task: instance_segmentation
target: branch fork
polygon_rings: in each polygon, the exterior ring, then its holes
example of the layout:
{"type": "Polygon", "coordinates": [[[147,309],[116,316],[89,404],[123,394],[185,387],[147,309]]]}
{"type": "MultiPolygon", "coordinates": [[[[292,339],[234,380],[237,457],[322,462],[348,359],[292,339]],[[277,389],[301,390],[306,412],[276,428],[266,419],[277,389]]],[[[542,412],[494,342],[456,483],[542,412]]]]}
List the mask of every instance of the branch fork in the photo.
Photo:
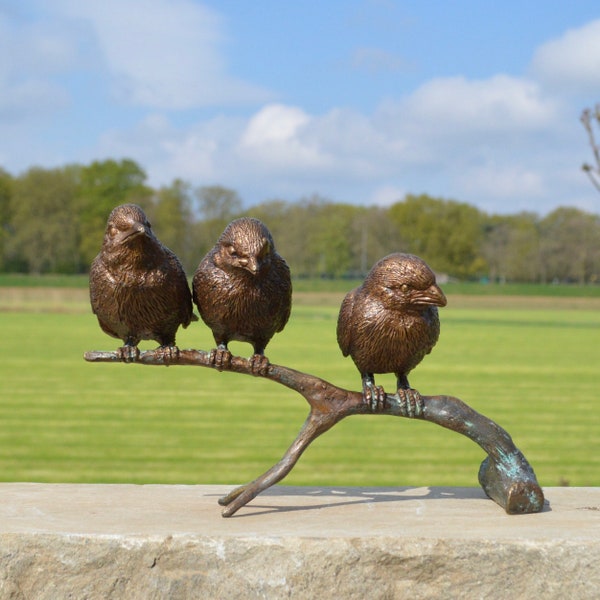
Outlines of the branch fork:
{"type": "MultiPolygon", "coordinates": [[[[155,350],[141,351],[134,362],[145,365],[185,365],[200,366],[267,378],[296,391],[311,405],[309,414],[296,438],[278,463],[252,481],[236,488],[219,500],[223,517],[230,517],[263,491],[282,480],[292,469],[311,442],[346,417],[359,414],[381,414],[429,421],[466,436],[479,445],[488,455],[479,468],[479,482],[486,494],[509,514],[541,512],[544,505],[544,496],[532,468],[506,431],[489,419],[475,411],[459,399],[451,396],[422,396],[414,404],[396,395],[389,395],[373,409],[361,392],[347,390],[334,385],[318,377],[283,366],[270,363],[258,372],[251,361],[234,355],[224,364],[216,364],[214,352],[191,349],[165,352],[161,347],[155,350]]],[[[91,362],[130,362],[118,351],[89,351],[84,354],[85,360],[91,362]]]]}

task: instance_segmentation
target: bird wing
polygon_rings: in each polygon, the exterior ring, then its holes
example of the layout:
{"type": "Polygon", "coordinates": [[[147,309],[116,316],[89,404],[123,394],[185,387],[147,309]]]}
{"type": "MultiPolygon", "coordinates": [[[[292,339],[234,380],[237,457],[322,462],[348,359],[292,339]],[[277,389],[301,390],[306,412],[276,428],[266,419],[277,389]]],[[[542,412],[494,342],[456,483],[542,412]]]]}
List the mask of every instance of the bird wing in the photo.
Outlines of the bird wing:
{"type": "Polygon", "coordinates": [[[193,301],[197,306],[202,316],[205,307],[209,305],[212,296],[211,291],[217,286],[216,275],[223,275],[223,271],[215,266],[209,253],[200,262],[194,274],[192,282],[192,295],[193,301]]]}
{"type": "Polygon", "coordinates": [[[101,259],[99,254],[93,261],[90,268],[89,283],[90,301],[93,314],[97,314],[97,310],[100,302],[102,302],[102,298],[105,294],[103,293],[104,289],[112,279],[104,263],[101,259]]]}
{"type": "Polygon", "coordinates": [[[280,298],[281,311],[279,315],[279,326],[275,332],[281,332],[284,328],[288,321],[291,313],[292,293],[292,287],[290,270],[286,262],[281,257],[277,257],[276,267],[278,274],[278,289],[277,291],[280,298]]]}
{"type": "Polygon", "coordinates": [[[116,307],[112,300],[112,296],[114,289],[114,280],[102,259],[100,254],[94,260],[90,268],[90,283],[89,287],[92,312],[97,316],[98,322],[102,330],[109,335],[116,338],[121,337],[117,331],[111,326],[110,321],[116,314],[116,307]]]}
{"type": "Polygon", "coordinates": [[[347,294],[343,300],[338,318],[337,329],[337,338],[338,344],[344,356],[348,356],[351,351],[353,326],[352,321],[352,317],[357,289],[354,289],[347,294]]]}
{"type": "Polygon", "coordinates": [[[182,265],[177,256],[170,250],[166,249],[172,273],[174,286],[176,290],[175,296],[179,299],[179,315],[181,323],[185,329],[191,322],[199,319],[193,312],[192,296],[186,275],[182,265]]]}
{"type": "Polygon", "coordinates": [[[226,291],[231,288],[231,282],[227,273],[214,263],[214,249],[200,261],[193,277],[192,288],[193,301],[197,307],[201,318],[211,329],[215,334],[215,328],[222,332],[224,320],[224,315],[228,312],[230,305],[224,298],[226,291]]]}

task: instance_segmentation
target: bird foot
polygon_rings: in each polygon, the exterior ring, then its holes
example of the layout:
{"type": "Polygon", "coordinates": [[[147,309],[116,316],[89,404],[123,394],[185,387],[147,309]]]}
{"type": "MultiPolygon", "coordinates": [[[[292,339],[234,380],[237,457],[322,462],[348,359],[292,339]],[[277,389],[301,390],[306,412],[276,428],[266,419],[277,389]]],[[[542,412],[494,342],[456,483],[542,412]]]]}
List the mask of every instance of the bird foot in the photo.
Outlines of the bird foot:
{"type": "Polygon", "coordinates": [[[129,363],[137,361],[139,359],[140,353],[138,346],[132,345],[127,344],[117,349],[117,353],[118,357],[122,362],[129,363]]]}
{"type": "Polygon", "coordinates": [[[365,402],[373,413],[381,412],[384,409],[387,396],[382,386],[376,386],[373,384],[364,383],[363,388],[363,397],[365,402]]]}
{"type": "Polygon", "coordinates": [[[176,363],[178,361],[180,353],[179,348],[175,345],[163,345],[156,349],[155,354],[156,358],[159,358],[162,363],[167,366],[172,363],[176,363]]]}
{"type": "Polygon", "coordinates": [[[216,348],[211,350],[209,359],[211,364],[219,371],[228,370],[231,368],[232,355],[230,351],[225,347],[220,346],[216,348]]]}
{"type": "Polygon", "coordinates": [[[420,417],[423,413],[424,404],[421,395],[416,389],[410,388],[398,388],[396,396],[399,401],[400,415],[411,418],[416,417],[420,417]]]}
{"type": "Polygon", "coordinates": [[[270,364],[269,359],[263,354],[258,354],[256,353],[251,356],[249,360],[251,369],[253,375],[258,376],[267,376],[270,364]]]}

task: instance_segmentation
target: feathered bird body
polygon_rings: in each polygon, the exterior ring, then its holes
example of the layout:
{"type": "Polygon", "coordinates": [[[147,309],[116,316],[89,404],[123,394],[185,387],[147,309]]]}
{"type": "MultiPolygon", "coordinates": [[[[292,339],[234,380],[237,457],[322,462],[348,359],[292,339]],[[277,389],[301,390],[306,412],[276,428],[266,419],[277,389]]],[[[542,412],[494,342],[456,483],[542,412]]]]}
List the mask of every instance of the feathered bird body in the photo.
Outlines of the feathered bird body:
{"type": "Polygon", "coordinates": [[[380,260],[372,269],[361,286],[348,293],[342,303],[337,326],[337,340],[344,356],[351,356],[362,376],[365,393],[374,389],[374,373],[396,373],[398,390],[410,389],[407,376],[433,348],[439,338],[440,326],[437,307],[446,305],[446,298],[436,283],[434,274],[423,260],[411,254],[394,253],[380,260]]]}
{"type": "Polygon", "coordinates": [[[283,258],[276,252],[272,236],[266,226],[258,219],[242,218],[229,223],[215,245],[200,262],[193,279],[193,298],[204,322],[211,328],[215,341],[219,347],[226,348],[230,341],[250,342],[253,346],[255,355],[263,355],[266,346],[275,333],[282,331],[290,316],[292,287],[289,268],[283,258]]]}
{"type": "Polygon", "coordinates": [[[352,319],[352,312],[362,316],[355,321],[356,327],[352,332],[342,327],[339,343],[344,356],[350,355],[361,372],[372,373],[402,373],[407,374],[419,364],[426,354],[430,353],[439,338],[440,324],[436,307],[430,306],[421,312],[411,312],[399,313],[397,309],[391,308],[384,303],[356,290],[349,294],[343,302],[341,313],[343,320],[352,319]]]}
{"type": "Polygon", "coordinates": [[[155,340],[162,346],[175,346],[176,333],[180,325],[187,327],[191,321],[198,318],[194,316],[191,294],[185,273],[177,257],[156,238],[142,209],[133,203],[117,206],[110,214],[101,251],[93,261],[90,272],[90,297],[92,308],[103,331],[112,336],[121,339],[126,346],[136,346],[142,340],[155,340]]]}
{"type": "Polygon", "coordinates": [[[250,342],[257,353],[261,353],[275,333],[280,332],[288,321],[290,310],[290,297],[287,278],[281,265],[275,266],[276,270],[282,271],[278,277],[271,277],[267,271],[258,276],[238,268],[233,272],[227,268],[215,267],[220,260],[213,250],[201,263],[194,277],[193,286],[195,291],[194,298],[203,321],[211,328],[217,344],[226,344],[231,341],[250,342]]]}

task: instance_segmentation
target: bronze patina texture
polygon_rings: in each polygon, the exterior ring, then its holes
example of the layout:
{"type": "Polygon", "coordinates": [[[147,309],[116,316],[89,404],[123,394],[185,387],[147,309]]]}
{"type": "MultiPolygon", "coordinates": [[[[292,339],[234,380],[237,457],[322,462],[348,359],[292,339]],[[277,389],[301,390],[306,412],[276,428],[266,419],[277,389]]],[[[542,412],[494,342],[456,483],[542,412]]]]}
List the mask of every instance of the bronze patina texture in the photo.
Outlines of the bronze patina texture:
{"type": "Polygon", "coordinates": [[[433,348],[439,338],[440,326],[437,307],[446,305],[445,295],[436,283],[435,275],[425,262],[414,255],[395,253],[380,260],[371,270],[362,285],[347,294],[342,304],[337,325],[337,340],[344,356],[350,355],[361,374],[365,396],[375,403],[383,401],[385,394],[382,388],[374,385],[374,373],[394,373],[397,378],[397,394],[415,407],[418,402],[418,392],[410,387],[407,376],[433,348]]]}
{"type": "MultiPolygon", "coordinates": [[[[532,468],[506,431],[489,419],[475,411],[459,399],[451,396],[420,396],[419,410],[415,413],[404,399],[396,395],[385,395],[385,401],[373,408],[362,392],[342,389],[318,377],[283,366],[270,364],[265,373],[257,374],[250,360],[234,356],[227,367],[227,371],[265,377],[296,391],[303,396],[310,406],[310,412],[298,435],[279,462],[253,481],[237,488],[219,501],[224,507],[223,516],[231,516],[260,493],[283,479],[291,470],[311,442],[347,416],[365,414],[389,415],[430,421],[468,437],[480,446],[488,455],[481,465],[479,479],[484,491],[509,514],[540,512],[544,504],[544,496],[532,468]]],[[[190,365],[215,368],[214,351],[182,350],[175,356],[159,351],[148,350],[140,353],[137,363],[144,365],[190,365]]],[[[116,352],[89,351],[85,353],[85,360],[92,362],[122,362],[123,358],[116,352]]]]}
{"type": "MultiPolygon", "coordinates": [[[[337,328],[338,341],[343,354],[351,356],[362,376],[362,392],[343,389],[318,377],[269,362],[263,353],[268,342],[288,321],[291,305],[290,272],[284,260],[276,253],[270,231],[257,219],[241,218],[229,224],[213,248],[201,262],[194,277],[193,296],[202,317],[213,333],[217,348],[209,352],[198,350],[166,351],[162,348],[135,353],[90,351],[84,354],[89,362],[135,362],[145,365],[193,365],[268,378],[301,394],[310,406],[309,414],[298,435],[279,462],[251,482],[236,488],[220,500],[225,518],[231,516],[266,489],[285,478],[311,442],[347,416],[365,414],[389,415],[430,421],[461,434],[479,444],[488,455],[479,469],[479,481],[487,495],[511,514],[541,512],[545,499],[533,470],[506,431],[453,396],[423,396],[409,386],[408,375],[435,346],[440,330],[437,306],[445,306],[446,299],[428,265],[416,256],[398,253],[387,256],[375,265],[362,285],[349,293],[342,303],[337,328]],[[255,354],[249,359],[232,356],[226,345],[233,339],[252,343],[255,354]],[[392,396],[374,384],[374,373],[394,373],[397,378],[397,391],[392,396]]],[[[176,258],[156,241],[140,208],[128,205],[122,223],[111,214],[103,250],[94,263],[91,280],[92,304],[104,330],[125,340],[126,345],[134,346],[141,339],[157,339],[163,345],[173,345],[178,324],[188,325],[192,316],[189,288],[176,258]],[[115,243],[120,257],[117,266],[127,261],[135,266],[116,268],[116,276],[103,265],[115,243]],[[129,279],[139,285],[112,305],[110,295],[123,294],[120,285],[129,279]],[[162,287],[148,287],[145,280],[165,271],[162,287]],[[98,294],[111,309],[99,315],[98,294]],[[176,286],[177,290],[165,295],[163,287],[176,286]],[[130,245],[134,245],[136,260],[132,259],[130,245]],[[113,305],[126,308],[123,316],[113,305]],[[148,318],[158,314],[165,322],[148,318]],[[127,241],[140,239],[140,247],[127,241]],[[137,276],[123,275],[133,270],[137,276]]]]}
{"type": "Polygon", "coordinates": [[[134,203],[117,206],[109,215],[101,250],[92,263],[90,273],[90,294],[91,306],[103,331],[123,341],[124,345],[119,351],[125,359],[134,359],[138,351],[137,346],[141,340],[155,340],[167,351],[175,351],[176,333],[180,325],[187,327],[191,321],[198,318],[194,315],[191,294],[185,273],[177,257],[155,237],[144,211],[134,203]]]}
{"type": "Polygon", "coordinates": [[[284,260],[276,251],[271,233],[261,221],[251,218],[240,218],[230,223],[219,238],[216,244],[200,262],[193,279],[193,298],[203,320],[211,329],[217,346],[215,357],[217,366],[224,368],[232,358],[227,346],[230,341],[251,342],[254,352],[252,361],[258,371],[266,369],[269,360],[264,356],[264,349],[275,333],[282,331],[290,316],[292,288],[289,268],[284,260]]]}

